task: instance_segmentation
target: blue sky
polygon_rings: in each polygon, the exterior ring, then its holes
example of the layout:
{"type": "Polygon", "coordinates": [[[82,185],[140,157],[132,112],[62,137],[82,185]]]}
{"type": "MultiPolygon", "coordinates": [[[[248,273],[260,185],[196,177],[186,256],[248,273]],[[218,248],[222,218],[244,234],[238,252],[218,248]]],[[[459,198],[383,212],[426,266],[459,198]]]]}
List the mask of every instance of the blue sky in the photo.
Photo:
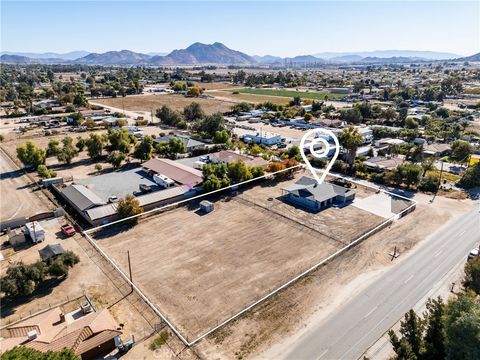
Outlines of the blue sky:
{"type": "Polygon", "coordinates": [[[141,52],[168,52],[177,48],[183,48],[194,42],[212,43],[218,40],[231,48],[251,54],[288,56],[324,52],[361,51],[394,49],[407,50],[426,50],[452,52],[462,55],[470,55],[480,51],[480,1],[438,1],[416,2],[375,1],[371,2],[355,1],[311,1],[307,2],[269,1],[246,2],[222,1],[207,2],[125,1],[63,1],[45,2],[7,1],[1,0],[1,51],[47,52],[63,52],[75,50],[85,50],[95,52],[126,49],[141,52]]]}

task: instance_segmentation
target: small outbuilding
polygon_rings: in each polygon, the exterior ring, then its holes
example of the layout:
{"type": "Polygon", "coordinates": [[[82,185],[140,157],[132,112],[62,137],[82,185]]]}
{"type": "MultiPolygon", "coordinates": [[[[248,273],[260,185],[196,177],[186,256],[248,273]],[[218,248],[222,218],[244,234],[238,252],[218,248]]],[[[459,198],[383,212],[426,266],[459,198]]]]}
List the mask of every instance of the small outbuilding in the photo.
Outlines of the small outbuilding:
{"type": "Polygon", "coordinates": [[[47,261],[65,253],[65,251],[61,245],[59,244],[50,244],[52,245],[48,245],[43,248],[39,250],[40,258],[41,256],[42,261],[47,261]]]}
{"type": "Polygon", "coordinates": [[[206,213],[209,213],[213,211],[214,209],[214,205],[212,202],[205,200],[204,200],[200,202],[200,210],[206,213]]]}

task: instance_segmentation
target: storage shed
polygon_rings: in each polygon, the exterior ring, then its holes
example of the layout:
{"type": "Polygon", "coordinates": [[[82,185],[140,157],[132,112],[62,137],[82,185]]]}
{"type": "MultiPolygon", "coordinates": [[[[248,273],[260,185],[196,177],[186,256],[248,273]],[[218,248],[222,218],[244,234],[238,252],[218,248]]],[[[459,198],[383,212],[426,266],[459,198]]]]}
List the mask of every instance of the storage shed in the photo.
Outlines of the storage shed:
{"type": "Polygon", "coordinates": [[[214,209],[214,205],[212,202],[205,200],[204,200],[200,202],[200,210],[206,213],[212,212],[214,209]]]}

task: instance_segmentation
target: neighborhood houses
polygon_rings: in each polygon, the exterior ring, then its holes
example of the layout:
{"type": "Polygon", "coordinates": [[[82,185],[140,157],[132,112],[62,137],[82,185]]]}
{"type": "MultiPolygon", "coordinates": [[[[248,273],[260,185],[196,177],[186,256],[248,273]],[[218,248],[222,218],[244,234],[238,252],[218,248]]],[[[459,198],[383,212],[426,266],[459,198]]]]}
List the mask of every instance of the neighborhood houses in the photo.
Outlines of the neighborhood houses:
{"type": "MultiPolygon", "coordinates": [[[[80,51],[64,54],[1,53],[0,58],[0,197],[0,299],[1,303],[0,352],[1,359],[317,359],[479,359],[480,240],[478,236],[480,187],[480,55],[466,56],[430,51],[374,51],[291,56],[250,55],[217,42],[210,44],[196,43],[168,53],[117,50],[95,53],[80,51]]],[[[101,38],[136,39],[138,11],[152,7],[151,16],[163,14],[160,39],[165,40],[179,14],[178,29],[188,27],[188,14],[194,13],[201,33],[214,24],[216,34],[227,19],[240,35],[242,11],[233,11],[234,17],[218,13],[214,21],[204,18],[203,9],[226,4],[190,4],[188,8],[168,12],[162,3],[137,4],[128,21],[118,13],[124,7],[115,5],[107,12],[90,9],[88,18],[101,38]],[[112,18],[120,25],[100,30],[112,18]]],[[[29,5],[7,23],[19,23],[41,43],[53,44],[67,33],[74,47],[77,40],[69,26],[57,27],[67,18],[89,43],[98,42],[75,9],[63,14],[63,3],[54,8],[42,3],[33,17],[29,5]],[[40,21],[58,28],[54,39],[43,36],[44,26],[32,33],[28,23],[40,21]]],[[[395,36],[357,9],[351,12],[364,21],[353,33],[343,25],[319,37],[332,42],[345,32],[364,42],[385,32],[394,43],[395,36]],[[364,29],[366,23],[376,23],[378,35],[364,29]]],[[[284,16],[280,25],[270,26],[272,17],[250,9],[248,17],[256,16],[286,44],[285,31],[298,28],[284,16]]],[[[311,23],[309,6],[325,6],[320,2],[300,6],[286,3],[271,8],[291,7],[307,28],[311,23]]],[[[479,40],[470,31],[466,37],[454,22],[447,29],[464,42],[479,40]]],[[[410,22],[397,7],[391,14],[410,22]]],[[[415,42],[427,36],[417,30],[415,42]]],[[[407,22],[400,32],[407,39],[407,22]]],[[[274,40],[264,42],[265,53],[274,40]]],[[[435,41],[447,35],[436,34],[435,41]]]]}

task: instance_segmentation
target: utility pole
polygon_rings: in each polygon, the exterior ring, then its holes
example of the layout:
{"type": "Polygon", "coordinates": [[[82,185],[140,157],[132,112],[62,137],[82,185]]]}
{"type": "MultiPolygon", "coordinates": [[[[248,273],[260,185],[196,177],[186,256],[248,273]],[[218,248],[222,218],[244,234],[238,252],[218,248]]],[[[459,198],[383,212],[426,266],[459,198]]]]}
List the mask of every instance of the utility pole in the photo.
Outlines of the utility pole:
{"type": "Polygon", "coordinates": [[[133,292],[134,291],[133,284],[132,276],[131,263],[129,250],[127,250],[128,265],[129,269],[129,275],[131,288],[131,292],[133,292]]]}
{"type": "Polygon", "coordinates": [[[443,168],[444,162],[442,159],[441,163],[441,167],[439,181],[439,186],[438,186],[436,191],[435,192],[434,196],[431,201],[433,204],[433,200],[434,201],[439,189],[440,189],[442,181],[443,168]]]}

